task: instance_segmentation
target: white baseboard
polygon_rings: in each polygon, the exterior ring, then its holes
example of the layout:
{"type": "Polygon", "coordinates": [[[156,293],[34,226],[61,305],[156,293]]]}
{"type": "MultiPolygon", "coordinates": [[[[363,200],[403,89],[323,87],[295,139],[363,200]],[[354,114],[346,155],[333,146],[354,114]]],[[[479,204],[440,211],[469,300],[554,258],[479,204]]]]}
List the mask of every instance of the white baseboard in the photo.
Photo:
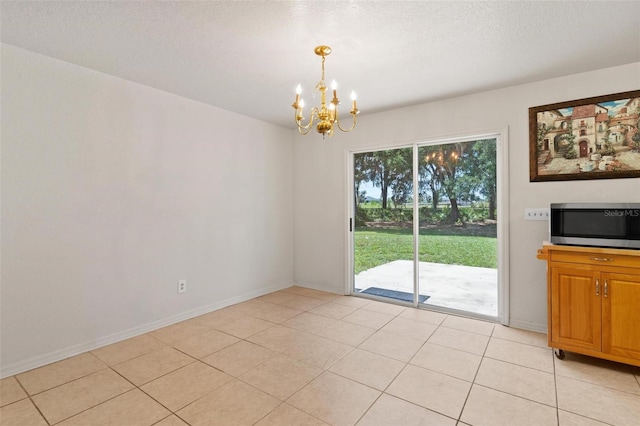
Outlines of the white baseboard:
{"type": "Polygon", "coordinates": [[[3,367],[0,373],[0,378],[4,378],[36,368],[93,350],[152,331],[195,317],[208,313],[282,289],[291,287],[294,283],[286,283],[249,292],[242,295],[226,299],[219,302],[180,313],[169,317],[96,339],[52,352],[27,359],[3,367]]]}
{"type": "Polygon", "coordinates": [[[510,319],[509,326],[513,328],[521,329],[531,331],[547,334],[547,325],[545,324],[532,323],[530,322],[510,319]]]}
{"type": "Polygon", "coordinates": [[[341,295],[345,295],[344,290],[340,287],[333,287],[325,286],[314,283],[308,283],[300,281],[296,281],[294,285],[301,287],[322,291],[341,295]]]}

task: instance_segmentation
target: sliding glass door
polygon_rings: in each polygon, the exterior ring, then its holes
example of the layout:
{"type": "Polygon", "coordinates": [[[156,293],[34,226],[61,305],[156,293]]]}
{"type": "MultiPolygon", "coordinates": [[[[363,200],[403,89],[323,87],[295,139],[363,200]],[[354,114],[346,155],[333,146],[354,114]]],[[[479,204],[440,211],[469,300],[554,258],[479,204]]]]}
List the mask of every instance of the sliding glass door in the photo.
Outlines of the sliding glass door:
{"type": "Polygon", "coordinates": [[[390,301],[490,318],[499,317],[498,248],[499,212],[498,136],[486,138],[464,139],[453,142],[417,144],[396,149],[352,153],[353,202],[351,242],[352,251],[352,292],[363,297],[383,298],[390,301]]]}
{"type": "Polygon", "coordinates": [[[418,258],[419,278],[419,294],[427,297],[426,303],[439,307],[462,311],[480,316],[496,317],[498,313],[498,284],[497,275],[498,253],[497,226],[496,139],[477,140],[420,146],[418,150],[419,214],[419,254],[418,258]]]}
{"type": "Polygon", "coordinates": [[[414,286],[413,273],[414,248],[413,225],[413,147],[397,149],[365,152],[353,154],[355,226],[353,235],[354,247],[354,291],[362,294],[391,299],[402,302],[413,303],[414,286]]]}

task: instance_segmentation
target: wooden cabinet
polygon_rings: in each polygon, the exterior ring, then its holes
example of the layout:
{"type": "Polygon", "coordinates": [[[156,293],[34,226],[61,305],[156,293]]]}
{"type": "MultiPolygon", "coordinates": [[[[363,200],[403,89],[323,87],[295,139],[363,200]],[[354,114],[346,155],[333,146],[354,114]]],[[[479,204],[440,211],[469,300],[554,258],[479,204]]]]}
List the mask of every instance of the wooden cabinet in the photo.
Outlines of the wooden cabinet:
{"type": "Polygon", "coordinates": [[[594,290],[594,283],[597,279],[592,271],[587,269],[583,270],[562,266],[554,266],[551,270],[551,284],[550,288],[551,302],[550,310],[551,314],[551,326],[550,333],[552,341],[567,345],[577,346],[588,350],[601,351],[601,300],[594,290]]]}
{"type": "Polygon", "coordinates": [[[640,250],[631,250],[549,245],[545,244],[538,252],[538,258],[547,261],[548,329],[548,346],[561,350],[556,354],[561,358],[565,350],[640,366],[640,250]]]}

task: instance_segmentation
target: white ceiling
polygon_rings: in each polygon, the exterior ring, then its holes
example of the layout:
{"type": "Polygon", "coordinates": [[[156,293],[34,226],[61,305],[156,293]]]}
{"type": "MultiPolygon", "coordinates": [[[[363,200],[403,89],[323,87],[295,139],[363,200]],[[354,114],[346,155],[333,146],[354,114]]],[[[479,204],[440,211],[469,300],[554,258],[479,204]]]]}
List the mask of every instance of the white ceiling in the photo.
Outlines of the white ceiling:
{"type": "Polygon", "coordinates": [[[336,78],[345,115],[349,107],[349,94],[352,88],[358,93],[358,106],[364,114],[440,99],[640,61],[640,1],[459,1],[393,1],[82,1],[1,1],[1,40],[6,43],[283,126],[292,127],[294,87],[302,82],[307,105],[318,103],[308,95],[320,78],[320,58],[313,53],[314,46],[325,44],[334,49],[326,61],[326,81],[336,78]]]}

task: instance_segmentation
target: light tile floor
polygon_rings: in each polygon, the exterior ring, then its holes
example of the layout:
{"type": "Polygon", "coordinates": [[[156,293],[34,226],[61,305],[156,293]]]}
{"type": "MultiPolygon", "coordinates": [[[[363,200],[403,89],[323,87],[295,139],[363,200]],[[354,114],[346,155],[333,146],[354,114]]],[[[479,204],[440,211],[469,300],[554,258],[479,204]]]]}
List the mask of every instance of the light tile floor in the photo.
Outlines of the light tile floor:
{"type": "Polygon", "coordinates": [[[640,425],[640,368],[599,360],[568,353],[564,361],[557,360],[546,345],[546,336],[480,321],[358,298],[335,295],[298,287],[292,287],[2,380],[0,400],[0,424],[4,426],[43,425],[157,425],[161,426],[198,425],[461,425],[640,425]]]}

